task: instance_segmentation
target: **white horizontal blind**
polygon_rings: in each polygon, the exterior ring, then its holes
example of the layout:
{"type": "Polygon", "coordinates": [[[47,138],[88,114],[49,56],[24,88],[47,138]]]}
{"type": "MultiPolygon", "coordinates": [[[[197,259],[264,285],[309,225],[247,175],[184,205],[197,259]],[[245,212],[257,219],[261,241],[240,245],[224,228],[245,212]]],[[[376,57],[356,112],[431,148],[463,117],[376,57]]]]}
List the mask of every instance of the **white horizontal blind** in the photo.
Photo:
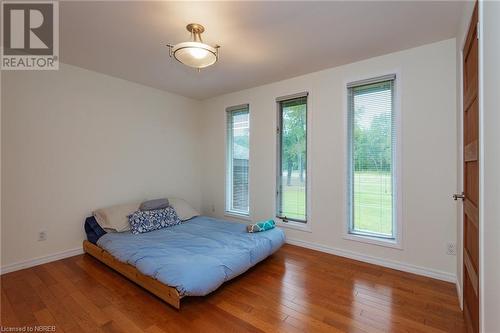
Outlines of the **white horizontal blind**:
{"type": "Polygon", "coordinates": [[[394,162],[396,138],[394,102],[394,76],[389,76],[348,85],[349,141],[349,172],[348,177],[349,199],[349,229],[351,233],[362,234],[385,238],[395,238],[395,185],[394,162]]]}
{"type": "Polygon", "coordinates": [[[234,107],[227,108],[227,144],[226,177],[227,188],[226,191],[226,211],[232,213],[247,215],[249,214],[249,108],[247,104],[234,107]]]}

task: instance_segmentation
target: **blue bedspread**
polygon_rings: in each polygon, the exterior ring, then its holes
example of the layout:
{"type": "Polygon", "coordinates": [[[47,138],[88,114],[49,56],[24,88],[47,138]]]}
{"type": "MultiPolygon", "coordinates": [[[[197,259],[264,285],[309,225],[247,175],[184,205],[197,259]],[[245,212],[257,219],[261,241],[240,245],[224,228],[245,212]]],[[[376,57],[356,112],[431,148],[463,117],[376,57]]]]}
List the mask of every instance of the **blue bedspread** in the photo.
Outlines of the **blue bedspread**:
{"type": "Polygon", "coordinates": [[[257,233],[247,233],[245,225],[237,223],[227,222],[203,216],[194,218],[179,225],[133,236],[130,232],[114,233],[106,233],[96,243],[120,261],[128,263],[136,267],[142,273],[153,277],[165,284],[176,288],[182,296],[203,296],[215,290],[223,283],[237,276],[276,251],[284,244],[285,238],[284,232],[279,228],[257,233]]]}

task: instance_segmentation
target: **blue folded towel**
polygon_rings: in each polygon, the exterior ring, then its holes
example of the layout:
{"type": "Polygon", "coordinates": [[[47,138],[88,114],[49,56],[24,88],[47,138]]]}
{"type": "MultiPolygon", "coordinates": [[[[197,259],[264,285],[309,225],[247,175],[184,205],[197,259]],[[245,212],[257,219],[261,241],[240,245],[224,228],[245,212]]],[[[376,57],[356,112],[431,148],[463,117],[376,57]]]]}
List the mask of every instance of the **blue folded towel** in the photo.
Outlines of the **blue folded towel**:
{"type": "Polygon", "coordinates": [[[248,233],[252,233],[264,231],[272,229],[276,226],[274,220],[270,219],[270,220],[259,222],[255,224],[253,224],[247,225],[247,231],[248,233]]]}

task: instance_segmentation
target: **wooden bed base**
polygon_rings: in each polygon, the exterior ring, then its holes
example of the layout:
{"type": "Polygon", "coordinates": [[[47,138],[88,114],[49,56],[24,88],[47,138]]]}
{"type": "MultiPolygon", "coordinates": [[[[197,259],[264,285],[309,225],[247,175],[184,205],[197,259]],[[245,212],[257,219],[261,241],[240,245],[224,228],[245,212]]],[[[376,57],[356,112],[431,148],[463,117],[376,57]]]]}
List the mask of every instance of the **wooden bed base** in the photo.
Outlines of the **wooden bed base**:
{"type": "Polygon", "coordinates": [[[111,268],[120,273],[129,279],[155,295],[163,300],[175,308],[180,310],[180,301],[182,297],[175,288],[166,285],[140,272],[132,265],[123,263],[114,258],[110,253],[86,240],[83,243],[83,248],[85,252],[92,256],[111,268]]]}

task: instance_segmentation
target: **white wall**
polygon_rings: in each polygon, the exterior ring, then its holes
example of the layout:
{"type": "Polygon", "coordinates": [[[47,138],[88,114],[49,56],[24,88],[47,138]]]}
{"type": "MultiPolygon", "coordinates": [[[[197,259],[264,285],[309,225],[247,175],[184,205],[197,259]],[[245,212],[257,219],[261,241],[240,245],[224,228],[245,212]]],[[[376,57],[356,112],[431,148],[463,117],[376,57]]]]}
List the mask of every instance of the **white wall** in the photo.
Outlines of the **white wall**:
{"type": "MultiPolygon", "coordinates": [[[[457,32],[456,55],[457,59],[456,63],[457,67],[457,114],[457,171],[457,184],[456,193],[461,193],[463,189],[463,108],[462,61],[462,51],[467,35],[470,22],[474,8],[475,2],[473,1],[469,1],[464,3],[464,10],[457,32]]],[[[462,201],[458,200],[456,205],[457,209],[457,238],[456,242],[457,246],[457,287],[460,300],[460,304],[462,307],[463,273],[462,269],[463,265],[463,205],[462,201]]]]}
{"type": "Polygon", "coordinates": [[[500,262],[499,258],[500,250],[500,207],[499,203],[500,193],[500,96],[499,92],[500,82],[500,2],[490,1],[480,2],[480,15],[481,33],[480,40],[481,54],[480,59],[482,69],[480,74],[482,95],[480,108],[482,132],[480,162],[482,166],[481,189],[482,206],[480,220],[480,226],[482,226],[481,259],[480,265],[482,269],[480,273],[481,285],[482,332],[498,332],[500,328],[500,262]]]}
{"type": "Polygon", "coordinates": [[[311,186],[312,190],[311,233],[287,229],[288,238],[321,246],[325,250],[337,250],[347,254],[353,253],[401,263],[408,268],[421,268],[439,277],[454,280],[456,272],[456,257],[445,254],[446,242],[456,242],[457,218],[456,205],[449,197],[456,189],[457,178],[456,91],[456,51],[455,38],[440,42],[298,77],[214,98],[204,102],[202,115],[203,135],[202,201],[204,213],[219,217],[224,216],[225,166],[225,107],[246,103],[250,103],[250,207],[253,221],[275,216],[275,159],[276,97],[304,91],[310,91],[311,138],[312,148],[310,166],[312,170],[311,186]],[[404,250],[399,250],[346,240],[341,237],[346,221],[345,208],[346,150],[344,92],[347,81],[395,72],[400,72],[402,115],[402,150],[404,250]]]}
{"type": "Polygon", "coordinates": [[[201,205],[200,184],[198,118],[199,102],[172,94],[94,72],[63,64],[59,71],[32,71],[2,72],[2,114],[1,124],[2,171],[1,201],[2,233],[1,262],[3,267],[30,259],[82,247],[80,242],[84,239],[83,222],[93,209],[104,206],[166,195],[174,195],[185,198],[197,208],[201,205]],[[47,230],[48,240],[40,242],[36,240],[39,230],[47,230]]]}

